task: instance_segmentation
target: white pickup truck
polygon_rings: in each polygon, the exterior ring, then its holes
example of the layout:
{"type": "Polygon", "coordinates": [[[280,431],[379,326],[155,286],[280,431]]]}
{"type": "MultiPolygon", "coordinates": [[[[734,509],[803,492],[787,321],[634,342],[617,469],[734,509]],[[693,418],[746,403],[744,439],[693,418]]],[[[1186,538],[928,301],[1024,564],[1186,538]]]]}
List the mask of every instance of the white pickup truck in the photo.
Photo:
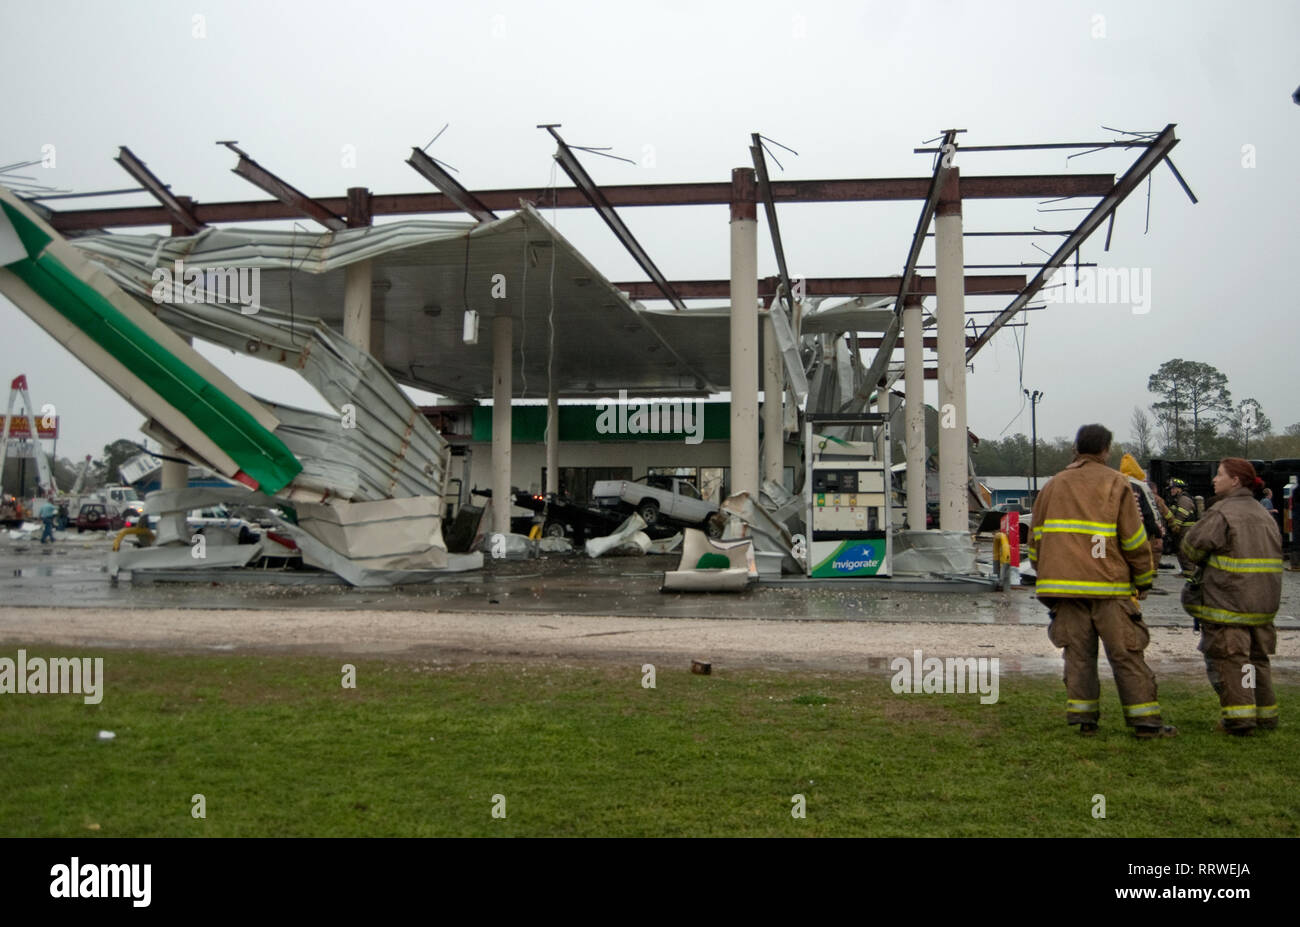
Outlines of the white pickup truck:
{"type": "Polygon", "coordinates": [[[714,536],[717,532],[709,522],[710,517],[719,511],[718,505],[703,500],[695,486],[688,481],[670,476],[649,475],[636,480],[599,480],[592,488],[591,495],[596,504],[602,508],[629,507],[635,510],[649,526],[668,520],[699,527],[714,536]]]}

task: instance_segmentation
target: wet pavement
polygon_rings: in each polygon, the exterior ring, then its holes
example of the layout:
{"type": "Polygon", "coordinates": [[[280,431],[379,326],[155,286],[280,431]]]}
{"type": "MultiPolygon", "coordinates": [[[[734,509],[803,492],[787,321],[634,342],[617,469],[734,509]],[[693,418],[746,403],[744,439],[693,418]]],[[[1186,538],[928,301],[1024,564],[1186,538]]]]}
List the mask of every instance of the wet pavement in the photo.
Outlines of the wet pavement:
{"type": "MultiPolygon", "coordinates": [[[[0,606],[55,606],[94,609],[285,609],[449,612],[494,615],[562,614],[675,619],[736,619],[1046,625],[1047,613],[1028,586],[1005,591],[911,592],[885,583],[840,581],[758,584],[742,594],[665,594],[658,591],[664,570],[676,569],[678,554],[592,559],[579,555],[487,562],[482,570],[452,575],[431,584],[379,589],[358,589],[345,586],[326,575],[268,576],[266,581],[133,582],[126,573],[115,586],[108,576],[105,559],[112,541],[102,536],[69,533],[52,546],[0,537],[0,606]]],[[[1191,623],[1179,604],[1181,581],[1176,571],[1161,571],[1154,594],[1143,603],[1144,617],[1152,627],[1189,627],[1191,623]]],[[[1279,628],[1300,628],[1300,572],[1285,572],[1283,599],[1277,623],[1279,628]]]]}

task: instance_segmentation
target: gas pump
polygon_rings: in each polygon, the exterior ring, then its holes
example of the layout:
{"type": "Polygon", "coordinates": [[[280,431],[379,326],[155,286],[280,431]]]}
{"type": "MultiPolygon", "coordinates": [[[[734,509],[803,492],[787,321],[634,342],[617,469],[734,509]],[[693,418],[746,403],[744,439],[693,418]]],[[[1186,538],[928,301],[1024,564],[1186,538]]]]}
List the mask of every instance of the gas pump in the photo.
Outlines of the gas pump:
{"type": "Polygon", "coordinates": [[[809,413],[805,418],[805,489],[808,537],[807,576],[820,578],[889,577],[892,571],[890,439],[888,417],[881,414],[809,413]],[[850,441],[825,433],[835,426],[866,427],[870,439],[863,441],[850,441]]]}

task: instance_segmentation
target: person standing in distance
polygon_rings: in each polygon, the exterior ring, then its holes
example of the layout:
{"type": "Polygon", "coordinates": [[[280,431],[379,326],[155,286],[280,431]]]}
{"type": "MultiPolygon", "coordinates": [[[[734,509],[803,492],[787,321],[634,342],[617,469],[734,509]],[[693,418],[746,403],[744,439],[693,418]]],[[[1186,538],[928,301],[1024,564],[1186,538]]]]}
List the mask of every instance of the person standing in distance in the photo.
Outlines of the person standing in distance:
{"type": "Polygon", "coordinates": [[[1174,478],[1169,481],[1170,503],[1170,510],[1167,522],[1173,536],[1176,555],[1184,578],[1191,577],[1194,568],[1181,553],[1181,543],[1187,531],[1196,521],[1198,517],[1195,499],[1187,492],[1186,484],[1182,479],[1174,478]]]}
{"type": "Polygon", "coordinates": [[[1221,716],[1218,729],[1240,736],[1249,735],[1255,728],[1270,729],[1278,726],[1279,713],[1268,655],[1276,653],[1275,616],[1280,606],[1283,569],[1281,535],[1271,515],[1256,501],[1264,488],[1251,463],[1241,458],[1226,458],[1221,461],[1213,483],[1218,502],[1184,535],[1180,554],[1197,568],[1183,591],[1183,605],[1203,634],[1198,649],[1204,654],[1209,680],[1221,700],[1221,716]]]}
{"type": "Polygon", "coordinates": [[[1049,640],[1065,652],[1066,720],[1084,735],[1096,734],[1100,713],[1100,682],[1097,669],[1098,639],[1102,642],[1114,674],[1126,722],[1140,739],[1175,736],[1178,729],[1163,723],[1155,679],[1142,654],[1150,638],[1136,601],[1146,597],[1154,581],[1155,567],[1140,513],[1126,476],[1108,466],[1113,434],[1099,423],[1082,426],[1076,435],[1074,461],[1044,486],[1036,502],[1028,554],[1037,569],[1036,594],[1050,611],[1049,640]]]}

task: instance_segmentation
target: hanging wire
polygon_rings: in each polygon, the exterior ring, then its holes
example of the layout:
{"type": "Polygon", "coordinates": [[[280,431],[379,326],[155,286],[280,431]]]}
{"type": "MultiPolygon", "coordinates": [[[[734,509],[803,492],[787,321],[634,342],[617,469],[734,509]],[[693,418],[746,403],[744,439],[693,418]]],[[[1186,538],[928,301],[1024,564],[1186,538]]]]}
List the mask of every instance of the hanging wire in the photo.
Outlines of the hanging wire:
{"type": "Polygon", "coordinates": [[[608,153],[613,149],[610,147],[593,147],[573,145],[567,146],[573,150],[579,150],[609,158],[626,162],[635,165],[638,163],[631,159],[615,155],[608,153]]]}
{"type": "MultiPolygon", "coordinates": [[[[549,286],[548,331],[549,329],[547,367],[547,392],[548,402],[544,440],[549,444],[551,424],[549,412],[549,398],[554,389],[554,277],[556,244],[553,236],[551,242],[551,262],[549,286]]],[[[551,190],[552,210],[552,228],[555,229],[558,221],[558,207],[556,203],[556,187],[558,163],[552,158],[549,186],[551,190]]],[[[555,425],[558,429],[558,408],[555,425]]],[[[558,487],[558,473],[556,483],[558,487]]]]}
{"type": "Polygon", "coordinates": [[[999,433],[999,437],[1003,436],[1012,425],[1022,416],[1027,400],[1023,386],[1023,371],[1025,355],[1025,348],[1027,344],[1027,308],[1024,317],[1025,321],[1023,341],[1017,329],[1012,329],[1012,333],[1016,343],[1018,356],[1018,387],[1020,392],[1021,404],[1016,414],[999,433]]]}
{"type": "Polygon", "coordinates": [[[294,267],[293,254],[296,250],[296,236],[300,227],[304,232],[309,231],[296,220],[293,225],[291,243],[290,268],[288,278],[288,288],[290,315],[290,331],[291,343],[297,346],[299,343],[296,332],[296,320],[293,289],[293,282],[295,271],[300,270],[303,263],[305,263],[306,255],[294,267]]]}
{"type": "Polygon", "coordinates": [[[760,145],[763,150],[782,171],[784,171],[784,167],[766,143],[770,142],[795,155],[798,156],[798,152],[791,148],[783,144],[760,133],[759,135],[760,145]]]}

